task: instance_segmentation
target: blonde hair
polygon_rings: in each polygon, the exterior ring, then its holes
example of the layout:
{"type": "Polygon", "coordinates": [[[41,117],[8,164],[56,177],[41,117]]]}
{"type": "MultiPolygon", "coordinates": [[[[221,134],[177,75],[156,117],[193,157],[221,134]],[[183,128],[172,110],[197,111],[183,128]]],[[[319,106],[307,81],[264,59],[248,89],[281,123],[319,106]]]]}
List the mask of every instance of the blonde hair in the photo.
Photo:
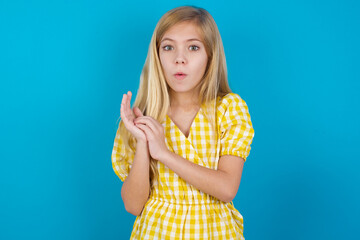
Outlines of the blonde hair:
{"type": "MultiPolygon", "coordinates": [[[[149,116],[161,123],[165,118],[170,106],[169,87],[165,79],[159,56],[159,50],[160,42],[166,31],[176,24],[181,22],[188,21],[194,23],[198,26],[202,36],[208,58],[208,61],[204,75],[201,81],[199,98],[199,102],[205,111],[205,114],[215,131],[216,122],[216,106],[218,97],[222,97],[231,92],[228,82],[227,75],[226,59],[220,34],[216,24],[213,18],[205,9],[193,6],[183,6],[172,9],[163,15],[157,24],[153,33],[149,47],[148,53],[140,78],[140,84],[133,107],[138,107],[145,116],[149,116]]],[[[125,127],[122,121],[120,123],[120,132],[128,149],[135,154],[136,148],[136,140],[125,127]]],[[[158,174],[157,165],[157,161],[151,158],[150,163],[150,183],[152,187],[158,174]]]]}

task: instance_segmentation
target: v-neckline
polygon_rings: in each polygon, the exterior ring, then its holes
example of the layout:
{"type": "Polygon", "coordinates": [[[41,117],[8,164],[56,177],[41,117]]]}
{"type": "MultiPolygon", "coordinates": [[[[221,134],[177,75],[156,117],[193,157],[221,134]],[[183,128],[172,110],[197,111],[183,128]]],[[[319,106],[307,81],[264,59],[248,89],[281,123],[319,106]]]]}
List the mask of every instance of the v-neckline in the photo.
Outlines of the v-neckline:
{"type": "Polygon", "coordinates": [[[201,110],[201,106],[200,108],[197,112],[190,126],[188,136],[185,136],[185,135],[175,123],[170,117],[167,113],[166,116],[170,121],[170,123],[174,125],[174,127],[186,138],[184,139],[189,139],[191,135],[191,133],[197,118],[201,110]]]}

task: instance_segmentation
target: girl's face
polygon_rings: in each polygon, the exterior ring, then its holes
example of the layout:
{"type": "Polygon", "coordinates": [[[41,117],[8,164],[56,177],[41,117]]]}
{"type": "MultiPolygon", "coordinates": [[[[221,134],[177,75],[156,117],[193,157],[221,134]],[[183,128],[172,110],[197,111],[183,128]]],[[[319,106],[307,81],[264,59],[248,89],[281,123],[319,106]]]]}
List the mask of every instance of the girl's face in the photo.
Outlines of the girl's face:
{"type": "Polygon", "coordinates": [[[167,83],[171,87],[171,92],[188,93],[195,91],[203,76],[204,75],[208,59],[199,28],[193,22],[182,22],[173,26],[165,32],[160,44],[159,55],[162,67],[167,83]]]}

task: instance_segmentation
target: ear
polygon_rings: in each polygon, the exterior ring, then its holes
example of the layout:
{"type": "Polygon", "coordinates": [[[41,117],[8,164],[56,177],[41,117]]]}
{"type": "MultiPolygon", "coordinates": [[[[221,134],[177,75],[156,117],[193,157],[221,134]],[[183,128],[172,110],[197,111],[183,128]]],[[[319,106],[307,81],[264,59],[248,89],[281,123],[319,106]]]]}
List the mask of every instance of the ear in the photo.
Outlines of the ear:
{"type": "Polygon", "coordinates": [[[142,117],[143,115],[141,111],[138,107],[134,107],[133,110],[134,113],[136,117],[142,117]]]}

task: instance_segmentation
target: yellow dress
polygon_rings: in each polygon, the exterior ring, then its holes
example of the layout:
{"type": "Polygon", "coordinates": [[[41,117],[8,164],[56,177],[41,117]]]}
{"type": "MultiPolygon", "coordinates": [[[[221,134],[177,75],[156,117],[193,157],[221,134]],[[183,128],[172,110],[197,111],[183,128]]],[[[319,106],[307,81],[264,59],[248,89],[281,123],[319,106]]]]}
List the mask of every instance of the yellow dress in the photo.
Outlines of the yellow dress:
{"type": "MultiPolygon", "coordinates": [[[[141,214],[136,218],[130,239],[243,239],[243,217],[234,207],[233,202],[227,203],[221,201],[212,196],[202,192],[186,182],[158,160],[159,175],[141,214]]],[[[195,163],[208,168],[217,169],[219,157],[223,155],[233,155],[242,157],[245,161],[249,154],[254,135],[254,131],[246,103],[240,96],[234,93],[229,93],[221,99],[218,97],[217,115],[218,123],[217,130],[219,134],[217,139],[201,108],[192,123],[188,137],[184,135],[167,115],[163,123],[167,147],[173,152],[195,163]]],[[[112,165],[115,172],[123,182],[128,175],[134,156],[124,149],[122,140],[118,129],[115,139],[112,154],[112,165]]]]}

